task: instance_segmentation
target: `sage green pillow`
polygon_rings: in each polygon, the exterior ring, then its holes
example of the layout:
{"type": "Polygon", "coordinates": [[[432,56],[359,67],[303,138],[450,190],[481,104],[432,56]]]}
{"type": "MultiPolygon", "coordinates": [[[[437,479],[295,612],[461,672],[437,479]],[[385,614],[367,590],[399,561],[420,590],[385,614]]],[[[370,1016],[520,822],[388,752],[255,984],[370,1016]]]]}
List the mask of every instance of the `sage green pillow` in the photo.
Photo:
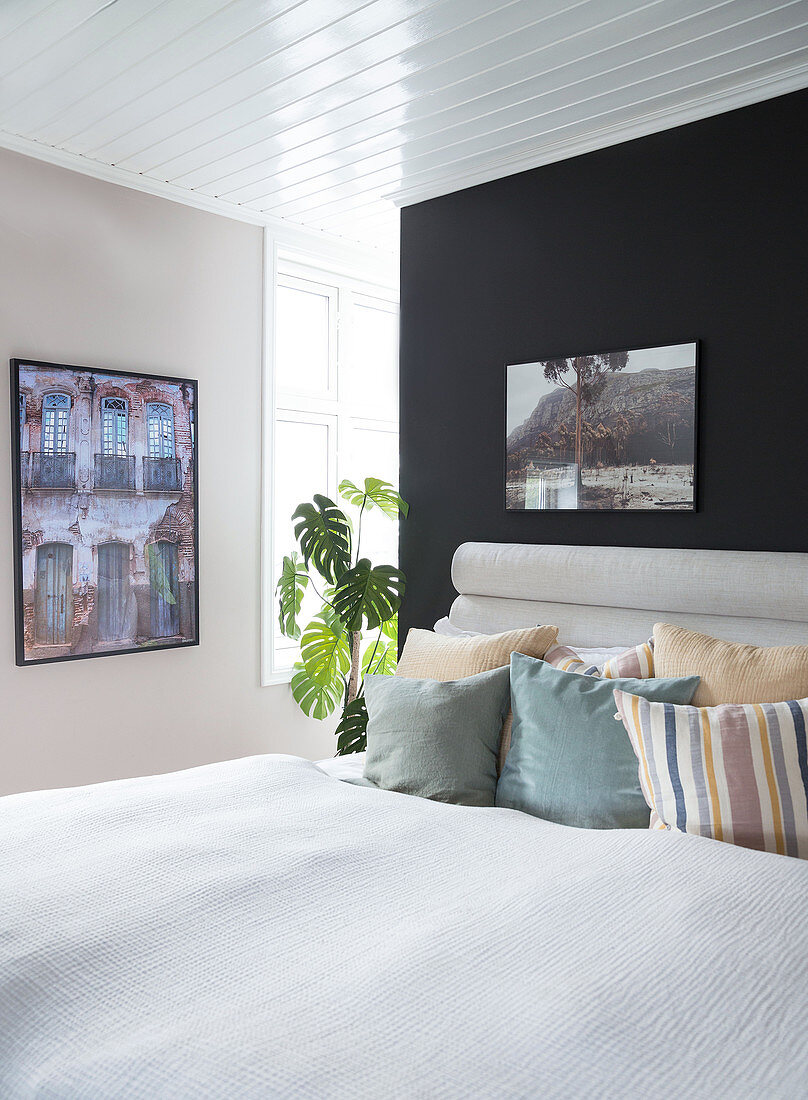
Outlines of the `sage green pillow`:
{"type": "Polygon", "coordinates": [[[497,755],[502,723],[510,704],[510,669],[506,666],[458,680],[444,681],[375,675],[366,676],[364,690],[368,714],[365,778],[381,788],[454,804],[473,806],[494,806],[497,777],[497,755]]]}
{"type": "Polygon", "coordinates": [[[511,657],[511,700],[513,719],[511,746],[497,787],[496,805],[520,810],[549,821],[590,829],[627,828],[648,828],[650,812],[640,789],[637,758],[622,722],[616,720],[615,688],[657,702],[688,704],[701,680],[698,676],[672,679],[599,678],[562,671],[542,661],[515,652],[511,657]]]}

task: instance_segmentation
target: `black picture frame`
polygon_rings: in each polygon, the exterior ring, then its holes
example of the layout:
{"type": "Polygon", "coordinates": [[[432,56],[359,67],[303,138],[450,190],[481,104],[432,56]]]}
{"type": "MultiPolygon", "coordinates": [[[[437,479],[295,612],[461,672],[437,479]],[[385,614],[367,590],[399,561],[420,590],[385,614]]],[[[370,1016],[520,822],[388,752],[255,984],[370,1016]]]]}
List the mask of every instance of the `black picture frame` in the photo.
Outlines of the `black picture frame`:
{"type": "Polygon", "coordinates": [[[505,513],[511,515],[520,514],[530,516],[577,513],[591,516],[600,514],[619,515],[636,514],[679,515],[692,515],[698,512],[700,507],[700,486],[699,463],[700,441],[700,382],[702,343],[700,339],[688,339],[670,340],[656,344],[633,345],[628,347],[548,354],[525,360],[510,360],[505,363],[503,374],[503,436],[502,459],[502,496],[505,513]],[[568,359],[578,356],[602,355],[659,350],[683,345],[694,346],[694,383],[693,440],[693,479],[692,506],[684,508],[665,508],[660,506],[611,508],[521,508],[508,507],[508,368],[536,364],[556,359],[568,359]]]}
{"type": "Polygon", "coordinates": [[[124,654],[199,646],[199,539],[198,380],[131,370],[70,365],[14,356],[10,361],[15,657],[17,666],[30,666],[124,654]],[[103,605],[105,626],[133,635],[119,640],[99,637],[103,605]],[[114,546],[104,567],[105,601],[101,600],[100,550],[114,546]],[[149,451],[163,448],[158,437],[167,438],[170,419],[171,453],[155,458],[149,451]],[[66,422],[50,399],[45,417],[46,399],[69,397],[66,422]],[[114,419],[116,400],[126,403],[124,428],[114,419]],[[138,447],[131,447],[131,426],[137,414],[140,418],[138,447]],[[40,547],[68,548],[47,555],[56,565],[41,560],[40,547]],[[111,455],[101,441],[104,433],[116,433],[111,455]],[[53,438],[61,431],[69,448],[54,447],[53,438]],[[154,635],[156,629],[177,627],[175,635],[154,635]],[[29,449],[37,422],[39,451],[29,449]],[[46,419],[49,444],[43,451],[43,424],[46,419]],[[69,529],[76,541],[53,537],[69,529]],[[34,532],[27,521],[47,519],[34,532]],[[69,562],[69,594],[67,566],[60,578],[61,561],[69,562]],[[112,523],[116,502],[121,516],[112,523]],[[113,395],[101,414],[105,395],[113,395]],[[104,541],[93,542],[94,530],[104,541]],[[65,521],[75,513],[73,527],[65,521]],[[154,447],[146,438],[154,433],[154,447]],[[26,573],[33,581],[26,589],[26,573]],[[122,513],[132,513],[125,524],[122,513]],[[36,586],[46,576],[41,592],[36,586]]]}

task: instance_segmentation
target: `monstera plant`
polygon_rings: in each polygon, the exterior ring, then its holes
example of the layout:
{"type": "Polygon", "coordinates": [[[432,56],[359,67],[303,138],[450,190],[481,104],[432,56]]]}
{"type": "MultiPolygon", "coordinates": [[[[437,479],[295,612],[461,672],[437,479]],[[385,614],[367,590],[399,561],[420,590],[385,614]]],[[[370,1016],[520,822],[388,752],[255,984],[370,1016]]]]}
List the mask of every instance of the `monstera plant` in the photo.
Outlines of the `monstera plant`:
{"type": "Polygon", "coordinates": [[[368,477],[361,488],[346,479],[339,486],[339,496],[359,511],[356,523],[331,499],[315,493],[312,502],[301,503],[292,516],[295,536],[300,549],[285,557],[277,587],[280,629],[285,636],[300,642],[300,660],[295,664],[291,684],[293,696],[304,713],[319,720],[327,717],[341,705],[342,713],[337,729],[337,756],[365,750],[367,713],[362,691],[366,674],[393,674],[397,659],[397,615],[405,585],[404,573],[390,565],[374,565],[360,554],[363,515],[374,508],[393,521],[408,513],[408,506],[389,482],[368,477]],[[310,586],[321,602],[321,608],[304,627],[300,622],[303,596],[310,586]]]}

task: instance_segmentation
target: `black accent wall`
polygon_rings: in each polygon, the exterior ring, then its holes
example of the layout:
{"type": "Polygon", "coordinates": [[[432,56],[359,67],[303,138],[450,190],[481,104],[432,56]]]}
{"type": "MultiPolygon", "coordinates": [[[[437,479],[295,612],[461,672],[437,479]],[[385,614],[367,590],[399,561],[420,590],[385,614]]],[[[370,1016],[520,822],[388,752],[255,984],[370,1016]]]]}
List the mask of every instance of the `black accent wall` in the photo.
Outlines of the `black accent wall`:
{"type": "Polygon", "coordinates": [[[808,90],[408,207],[402,211],[401,274],[401,491],[412,507],[401,529],[401,564],[409,579],[401,625],[429,626],[447,611],[454,594],[448,574],[456,545],[466,540],[808,551],[808,90]],[[680,342],[701,340],[697,513],[505,513],[503,499],[504,364],[578,352],[680,342]]]}

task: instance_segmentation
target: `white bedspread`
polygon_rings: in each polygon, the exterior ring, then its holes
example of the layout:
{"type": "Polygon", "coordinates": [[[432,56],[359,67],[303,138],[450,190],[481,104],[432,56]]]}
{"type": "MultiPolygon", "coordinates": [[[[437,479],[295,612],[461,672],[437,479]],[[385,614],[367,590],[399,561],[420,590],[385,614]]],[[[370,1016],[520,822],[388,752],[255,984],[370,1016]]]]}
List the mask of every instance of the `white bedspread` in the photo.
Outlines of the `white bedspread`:
{"type": "Polygon", "coordinates": [[[764,1098],[805,1096],[808,1082],[808,863],[679,835],[654,832],[586,832],[550,824],[508,810],[459,808],[341,783],[306,761],[268,755],[166,776],[0,799],[0,1096],[5,1100],[31,1097],[164,1100],[177,1097],[515,1098],[764,1098]]]}

